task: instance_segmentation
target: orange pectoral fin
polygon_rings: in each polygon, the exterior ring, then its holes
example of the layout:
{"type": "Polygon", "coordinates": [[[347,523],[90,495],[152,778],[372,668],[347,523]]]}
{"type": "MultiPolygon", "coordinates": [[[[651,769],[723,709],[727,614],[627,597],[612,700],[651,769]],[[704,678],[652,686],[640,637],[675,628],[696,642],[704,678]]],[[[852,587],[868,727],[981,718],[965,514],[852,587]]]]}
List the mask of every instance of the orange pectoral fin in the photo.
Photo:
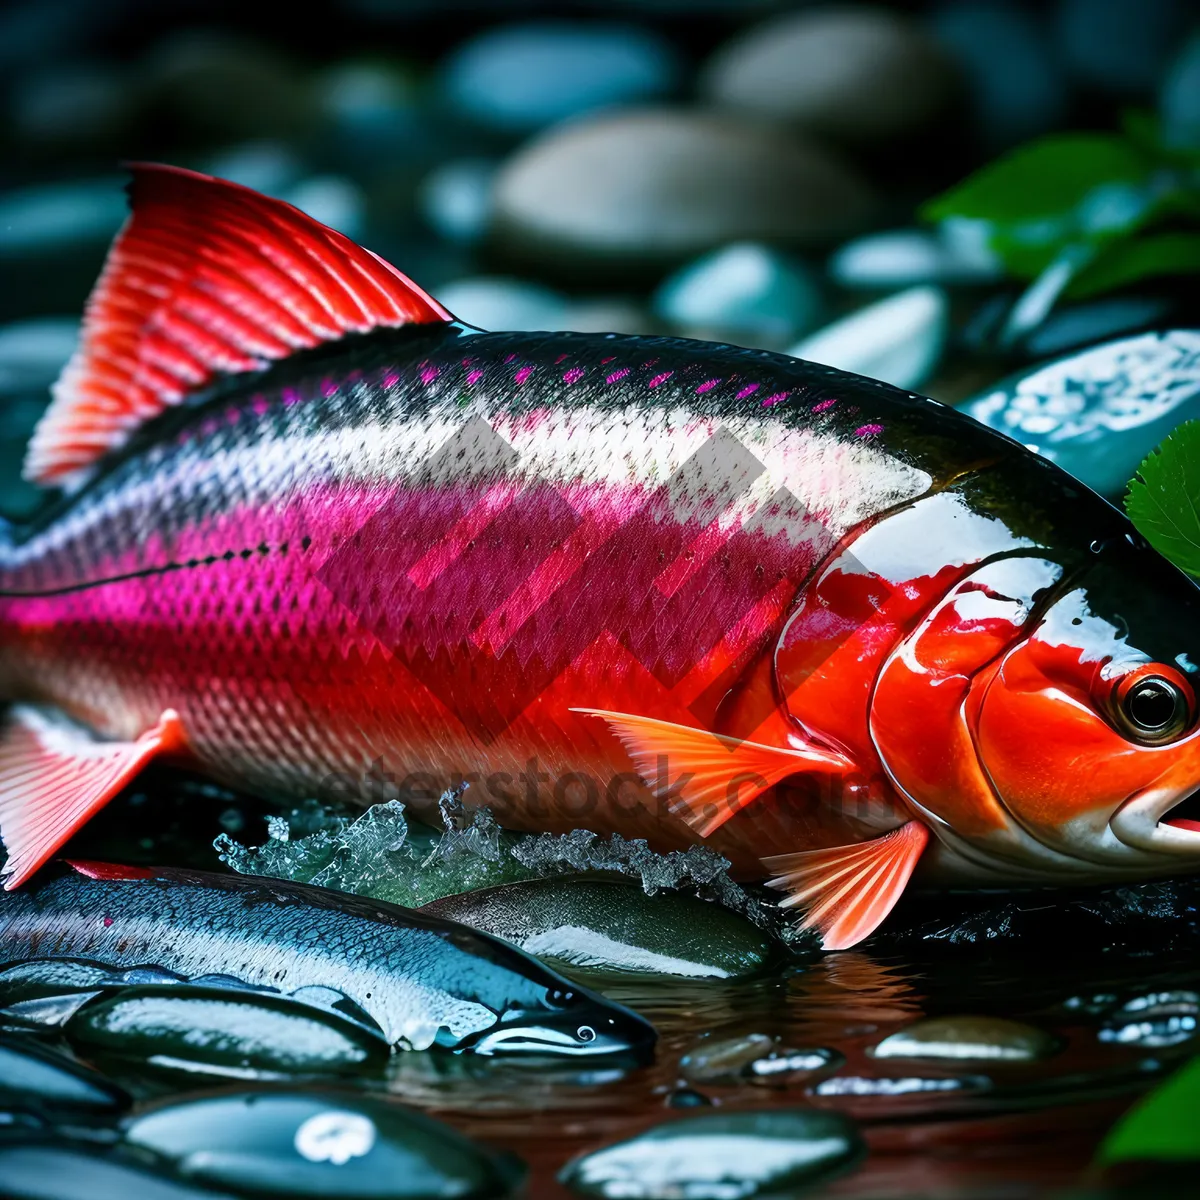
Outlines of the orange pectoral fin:
{"type": "Polygon", "coordinates": [[[780,907],[809,906],[801,928],[818,928],[823,935],[822,947],[827,950],[847,949],[869,936],[887,916],[901,895],[929,838],[929,829],[922,822],[912,821],[880,837],[860,844],[771,857],[762,861],[773,876],[766,886],[788,892],[780,907]]]}
{"type": "Polygon", "coordinates": [[[807,772],[838,774],[850,771],[854,764],[841,753],[816,747],[783,748],[737,739],[678,724],[640,716],[594,709],[576,708],[571,711],[604,719],[619,738],[640,774],[668,804],[669,808],[702,837],[707,837],[768,788],[792,774],[807,772]]]}
{"type": "Polygon", "coordinates": [[[11,890],[24,882],[156,755],[179,748],[184,741],[179,716],[172,710],[165,711],[156,725],[132,742],[101,741],[88,729],[76,724],[56,710],[29,705],[14,705],[0,727],[0,835],[9,854],[3,870],[4,889],[11,890]]]}

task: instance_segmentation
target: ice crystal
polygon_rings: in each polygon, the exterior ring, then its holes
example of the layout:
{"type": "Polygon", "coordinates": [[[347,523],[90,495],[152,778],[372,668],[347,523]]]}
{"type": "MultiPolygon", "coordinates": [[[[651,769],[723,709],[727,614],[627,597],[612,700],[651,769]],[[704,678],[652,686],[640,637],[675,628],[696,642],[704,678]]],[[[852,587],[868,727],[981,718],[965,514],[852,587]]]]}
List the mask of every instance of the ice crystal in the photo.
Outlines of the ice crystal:
{"type": "Polygon", "coordinates": [[[461,790],[444,793],[439,801],[440,831],[410,821],[398,799],[375,805],[354,820],[317,813],[310,807],[270,823],[268,841],[257,849],[243,845],[225,833],[213,843],[223,861],[239,873],[291,879],[415,907],[449,895],[507,883],[560,876],[601,873],[638,879],[648,896],[669,888],[721,903],[792,944],[806,941],[774,904],[741,886],[729,876],[730,861],[701,845],[667,853],[656,852],[642,839],[627,839],[618,834],[606,837],[581,828],[566,834],[520,834],[502,829],[488,807],[465,808],[461,790]]]}

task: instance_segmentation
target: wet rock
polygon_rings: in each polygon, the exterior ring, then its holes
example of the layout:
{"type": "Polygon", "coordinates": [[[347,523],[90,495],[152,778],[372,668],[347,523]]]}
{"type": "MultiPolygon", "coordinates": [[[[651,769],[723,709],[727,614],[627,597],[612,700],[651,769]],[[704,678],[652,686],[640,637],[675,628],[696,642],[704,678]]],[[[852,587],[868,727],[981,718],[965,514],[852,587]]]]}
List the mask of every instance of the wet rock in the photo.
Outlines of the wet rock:
{"type": "Polygon", "coordinates": [[[29,1036],[0,1035],[0,1097],[14,1098],[23,1104],[33,1100],[43,1105],[104,1113],[118,1112],[128,1107],[131,1100],[124,1091],[101,1075],[50,1050],[29,1036]]]}
{"type": "Polygon", "coordinates": [[[73,1044],[89,1052],[103,1052],[146,1061],[154,1066],[243,1077],[301,1074],[347,1074],[380,1069],[390,1054],[386,1041],[358,1023],[285,997],[181,984],[168,986],[129,987],[86,1003],[67,1022],[64,1032],[73,1044]]]}
{"type": "Polygon", "coordinates": [[[1113,341],[1008,378],[962,406],[969,414],[1057,463],[1103,495],[1120,494],[1146,454],[1181,421],[1200,414],[1200,331],[1176,330],[1113,341]]]}
{"type": "Polygon", "coordinates": [[[969,1016],[948,1016],[920,1021],[882,1040],[871,1050],[874,1057],[884,1059],[934,1059],[1021,1062],[1035,1061],[1053,1054],[1059,1047],[1058,1039],[1045,1031],[1024,1023],[997,1017],[969,1016]]]}
{"type": "Polygon", "coordinates": [[[186,1180],[255,1197],[338,1197],[405,1198],[454,1196],[472,1200],[506,1196],[513,1190],[522,1173],[512,1160],[480,1148],[446,1125],[394,1103],[351,1093],[245,1092],[188,1099],[140,1112],[124,1129],[127,1144],[164,1156],[186,1180]]]}
{"type": "Polygon", "coordinates": [[[778,1038],[762,1034],[750,1034],[739,1038],[702,1041],[680,1061],[680,1072],[685,1079],[696,1085],[730,1086],[752,1082],[784,1086],[813,1079],[817,1075],[830,1073],[843,1065],[845,1058],[838,1051],[826,1048],[793,1049],[782,1046],[778,1038]]]}
{"type": "Polygon", "coordinates": [[[731,241],[758,240],[789,244],[816,244],[856,229],[872,209],[871,195],[856,176],[821,148],[785,134],[725,116],[669,110],[638,110],[572,122],[533,141],[506,164],[496,181],[493,236],[501,249],[552,270],[619,277],[661,268],[731,241]]]}
{"type": "Polygon", "coordinates": [[[295,137],[310,129],[316,120],[310,94],[297,67],[263,45],[227,35],[190,30],[173,36],[154,48],[142,66],[144,103],[156,120],[191,133],[208,137],[295,137]]]}
{"type": "Polygon", "coordinates": [[[916,1076],[886,1077],[854,1076],[846,1075],[823,1080],[814,1087],[814,1094],[823,1097],[893,1097],[905,1095],[947,1093],[985,1090],[991,1087],[991,1081],[985,1077],[972,1075],[968,1076],[935,1078],[916,1076]]]}
{"type": "Polygon", "coordinates": [[[1131,999],[1115,1011],[1096,1035],[1099,1041],[1155,1049],[1183,1044],[1195,1037],[1200,1016],[1200,995],[1190,990],[1171,990],[1151,993],[1131,999]]]}
{"type": "Polygon", "coordinates": [[[567,298],[547,287],[520,279],[504,277],[475,277],[448,283],[438,289],[438,299],[448,310],[465,323],[486,330],[560,330],[566,327],[567,298]]]}
{"type": "Polygon", "coordinates": [[[971,237],[967,226],[957,226],[945,221],[936,233],[923,230],[905,229],[867,235],[848,242],[831,257],[828,270],[835,282],[846,288],[882,289],[937,283],[950,285],[984,283],[997,279],[1003,273],[1000,264],[981,239],[971,237]],[[960,236],[953,235],[957,227],[960,236]]]}
{"type": "Polygon", "coordinates": [[[616,297],[595,297],[575,300],[570,303],[564,321],[564,328],[577,332],[610,333],[645,335],[661,334],[663,330],[660,322],[632,301],[616,297]]]}
{"type": "Polygon", "coordinates": [[[560,1174],[560,1181],[580,1195],[628,1200],[713,1200],[782,1194],[825,1177],[854,1162],[863,1149],[854,1125],[839,1113],[787,1109],[768,1112],[707,1114],[664,1124],[635,1137],[573,1160],[560,1174]]]}
{"type": "Polygon", "coordinates": [[[988,145],[997,149],[1028,140],[1061,124],[1070,98],[1067,83],[1053,50],[1044,22],[1027,10],[1002,0],[986,0],[976,4],[946,3],[933,15],[932,28],[935,37],[959,63],[978,127],[988,145]]]}
{"type": "Polygon", "coordinates": [[[749,339],[751,344],[778,345],[815,325],[822,304],[818,285],[803,265],[759,243],[744,242],[726,246],[686,265],[662,283],[651,302],[658,317],[677,326],[707,333],[715,340],[749,339]]]}
{"type": "Polygon", "coordinates": [[[206,160],[201,169],[205,172],[273,196],[279,196],[298,183],[307,167],[294,150],[279,141],[259,140],[232,145],[221,150],[206,160]]]}
{"type": "Polygon", "coordinates": [[[549,879],[486,889],[436,901],[423,909],[499,936],[533,954],[565,966],[615,972],[697,978],[734,978],[758,972],[772,958],[772,946],[765,936],[740,917],[717,905],[669,892],[649,897],[641,888],[616,881],[549,879]]]}
{"type": "MultiPolygon", "coordinates": [[[[78,340],[80,322],[77,318],[42,318],[16,322],[0,327],[0,394],[9,395],[19,392],[49,389],[74,349],[78,340]]],[[[7,414],[2,414],[0,421],[6,423],[7,414]]]]}
{"type": "Polygon", "coordinates": [[[1061,307],[1052,312],[1023,339],[1021,349],[1027,356],[1037,359],[1094,343],[1120,334],[1163,325],[1174,307],[1169,299],[1152,296],[1128,295],[1109,297],[1101,300],[1061,307]]]}
{"type": "Polygon", "coordinates": [[[442,69],[441,87],[449,105],[480,123],[510,133],[524,133],[572,116],[607,106],[659,98],[673,91],[680,72],[672,47],[648,31],[632,26],[594,22],[545,21],[504,26],[487,30],[459,46],[442,69]]]}
{"type": "Polygon", "coordinates": [[[231,1200],[227,1193],[196,1189],[156,1172],[149,1165],[118,1153],[63,1142],[41,1141],[30,1142],[23,1137],[19,1142],[0,1141],[0,1194],[10,1200],[177,1200],[231,1200]]]}
{"type": "Polygon", "coordinates": [[[418,203],[424,220],[443,237],[457,243],[472,244],[482,240],[489,222],[492,206],[492,192],[497,166],[493,159],[469,158],[450,161],[439,166],[422,181],[418,195],[418,203]]]}
{"type": "Polygon", "coordinates": [[[107,177],[60,183],[35,185],[0,193],[0,263],[56,252],[69,252],[85,246],[101,246],[107,244],[125,219],[127,208],[123,178],[107,177]]]}
{"type": "Polygon", "coordinates": [[[1059,0],[1055,28],[1060,54],[1072,74],[1082,82],[1121,94],[1147,93],[1156,85],[1174,50],[1178,47],[1195,15],[1189,0],[1059,0]]]}
{"type": "Polygon", "coordinates": [[[125,133],[133,111],[134,90],[118,70],[103,63],[73,63],[31,73],[12,88],[9,112],[12,133],[32,155],[41,157],[66,153],[93,152],[112,147],[125,133]]]}
{"type": "Polygon", "coordinates": [[[843,8],[789,13],[752,28],[718,51],[706,68],[700,84],[702,94],[713,103],[742,112],[787,122],[824,137],[851,143],[880,142],[920,127],[945,107],[954,90],[955,74],[952,64],[937,44],[906,18],[880,8],[843,8]]]}
{"type": "Polygon", "coordinates": [[[1177,147],[1200,147],[1200,33],[1196,33],[1186,42],[1181,52],[1162,81],[1159,98],[1159,105],[1164,137],[1168,144],[1177,147]]]}
{"type": "Polygon", "coordinates": [[[910,289],[866,307],[816,332],[789,349],[792,356],[881,380],[907,390],[919,388],[937,366],[943,350],[948,328],[948,299],[940,288],[924,286],[910,289]]]}
{"type": "Polygon", "coordinates": [[[286,191],[281,197],[321,223],[355,240],[362,237],[365,221],[365,202],[362,192],[354,182],[343,176],[333,175],[308,176],[286,191]]]}

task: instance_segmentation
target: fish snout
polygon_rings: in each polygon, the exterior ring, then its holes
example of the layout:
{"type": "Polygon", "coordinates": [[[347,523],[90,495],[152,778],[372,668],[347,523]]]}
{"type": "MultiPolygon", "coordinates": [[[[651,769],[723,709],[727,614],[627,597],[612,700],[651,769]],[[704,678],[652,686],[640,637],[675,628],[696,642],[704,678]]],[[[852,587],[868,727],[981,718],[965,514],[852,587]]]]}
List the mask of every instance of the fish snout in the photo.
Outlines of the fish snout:
{"type": "Polygon", "coordinates": [[[1200,858],[1200,775],[1194,775],[1177,783],[1163,781],[1134,795],[1118,808],[1110,820],[1110,827],[1117,838],[1128,846],[1154,854],[1200,858]]]}
{"type": "Polygon", "coordinates": [[[517,1012],[505,1016],[491,1029],[483,1031],[462,1048],[478,1055],[595,1057],[625,1055],[641,1063],[652,1059],[657,1034],[653,1026],[637,1013],[614,1003],[599,1001],[595,1004],[573,1005],[569,1011],[542,1010],[517,1012]]]}

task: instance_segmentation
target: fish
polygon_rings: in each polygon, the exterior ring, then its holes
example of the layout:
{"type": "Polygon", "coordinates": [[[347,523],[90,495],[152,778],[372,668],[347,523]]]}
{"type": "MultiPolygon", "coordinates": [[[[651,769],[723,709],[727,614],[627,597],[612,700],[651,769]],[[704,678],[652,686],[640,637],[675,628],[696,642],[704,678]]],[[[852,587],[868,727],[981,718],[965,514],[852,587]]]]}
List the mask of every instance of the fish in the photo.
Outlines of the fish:
{"type": "Polygon", "coordinates": [[[146,967],[154,977],[208,980],[305,996],[305,989],[335,990],[374,1021],[390,1045],[402,1049],[425,1050],[435,1046],[473,1055],[597,1057],[618,1054],[639,1062],[654,1052],[654,1028],[636,1013],[564,978],[508,943],[455,922],[398,906],[296,882],[195,871],[75,861],[44,873],[34,885],[0,896],[0,961],[6,968],[25,963],[97,966],[135,981],[146,967]]]}
{"type": "Polygon", "coordinates": [[[30,524],[5,529],[0,548],[0,694],[12,702],[0,732],[0,833],[8,852],[5,888],[20,886],[149,761],[162,759],[278,801],[313,795],[363,803],[400,797],[428,820],[445,788],[460,788],[512,830],[619,833],[664,852],[704,844],[728,859],[740,879],[766,883],[830,951],[856,945],[883,922],[907,888],[1058,886],[1156,878],[1200,866],[1200,815],[1188,806],[1200,780],[1196,689],[1200,607],[1198,585],[1150,547],[1120,511],[1020,444],[931,399],[784,355],[682,339],[609,334],[484,332],[462,323],[391,265],[289,206],[225,181],[161,165],[134,166],[130,211],[86,308],[80,341],[31,440],[24,473],[53,495],[30,524]]]}

